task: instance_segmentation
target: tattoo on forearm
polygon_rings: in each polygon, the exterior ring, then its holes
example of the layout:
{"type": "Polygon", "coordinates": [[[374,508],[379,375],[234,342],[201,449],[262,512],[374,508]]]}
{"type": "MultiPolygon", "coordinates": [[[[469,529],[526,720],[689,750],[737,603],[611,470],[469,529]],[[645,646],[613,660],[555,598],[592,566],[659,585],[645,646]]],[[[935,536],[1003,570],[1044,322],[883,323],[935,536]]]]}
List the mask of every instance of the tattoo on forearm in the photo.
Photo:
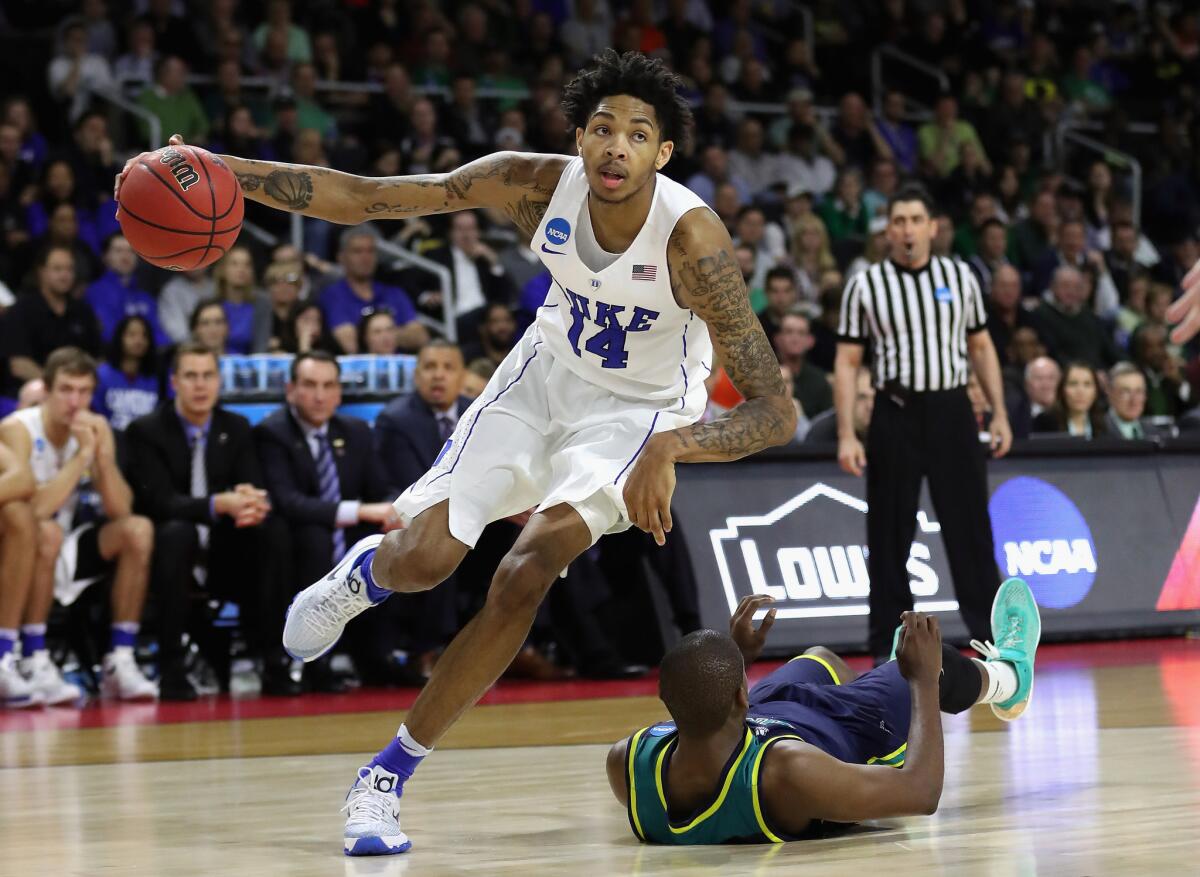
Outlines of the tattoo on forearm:
{"type": "Polygon", "coordinates": [[[378,215],[382,214],[391,215],[412,215],[426,212],[422,207],[403,204],[389,204],[382,202],[376,202],[363,209],[366,215],[378,215]]]}
{"type": "Polygon", "coordinates": [[[706,424],[698,424],[678,434],[685,447],[692,443],[702,449],[736,458],[785,441],[790,437],[793,409],[782,378],[778,361],[751,306],[739,266],[729,250],[724,247],[714,255],[689,252],[684,233],[679,229],[669,238],[668,251],[673,291],[678,302],[701,317],[710,329],[728,375],[747,401],[720,418],[706,424]]]}
{"type": "Polygon", "coordinates": [[[236,176],[241,188],[243,192],[249,192],[254,191],[260,188],[263,178],[262,176],[250,173],[237,173],[236,176]]]}
{"type": "Polygon", "coordinates": [[[243,192],[252,192],[262,188],[265,195],[292,210],[303,210],[311,204],[313,193],[313,184],[311,174],[307,171],[285,170],[274,170],[265,176],[258,174],[242,172],[236,175],[243,192]]]}

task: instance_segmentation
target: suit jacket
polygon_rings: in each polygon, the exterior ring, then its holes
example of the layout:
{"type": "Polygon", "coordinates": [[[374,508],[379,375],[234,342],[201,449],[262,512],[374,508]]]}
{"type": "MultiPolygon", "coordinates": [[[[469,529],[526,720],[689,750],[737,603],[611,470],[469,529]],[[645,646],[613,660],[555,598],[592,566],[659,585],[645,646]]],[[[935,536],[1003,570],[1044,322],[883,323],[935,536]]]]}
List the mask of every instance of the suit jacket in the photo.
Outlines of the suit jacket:
{"type": "MultiPolygon", "coordinates": [[[[260,463],[275,512],[286,521],[335,527],[338,503],[321,499],[317,465],[300,425],[289,406],[284,405],[253,428],[260,463]]],[[[335,414],[328,425],[328,434],[338,475],[342,500],[377,502],[389,499],[385,486],[372,466],[373,461],[371,431],[366,422],[354,417],[335,414]]]]}
{"type": "MultiPolygon", "coordinates": [[[[191,497],[191,452],[183,426],[173,403],[166,403],[153,412],[133,421],[126,430],[136,509],[156,521],[183,520],[210,524],[209,499],[191,497]]],[[[205,453],[205,463],[209,496],[232,489],[239,483],[250,483],[262,489],[264,483],[253,443],[250,424],[244,417],[217,407],[213,411],[205,453]]]]}
{"type": "MultiPolygon", "coordinates": [[[[513,306],[517,297],[517,290],[507,274],[493,274],[490,262],[482,257],[474,260],[479,275],[482,292],[487,303],[501,302],[513,306]]],[[[454,275],[454,261],[449,246],[441,246],[431,250],[425,254],[426,257],[443,265],[454,275]]],[[[431,275],[423,272],[426,284],[430,282],[431,275]]],[[[428,289],[429,287],[417,285],[409,288],[420,289],[428,289]]],[[[436,283],[436,278],[431,279],[436,283]]]]}
{"type": "MultiPolygon", "coordinates": [[[[1170,427],[1157,424],[1150,421],[1141,417],[1140,422],[1145,440],[1171,436],[1172,432],[1170,427]]],[[[1110,409],[1105,417],[1105,423],[1108,435],[1118,438],[1124,438],[1114,411],[1110,409]]]]}
{"type": "MultiPolygon", "coordinates": [[[[442,446],[435,415],[429,405],[417,393],[398,397],[388,404],[376,419],[374,436],[377,460],[381,463],[388,489],[394,497],[419,479],[433,464],[442,446]]],[[[461,395],[456,402],[460,418],[472,401],[461,395]]]]}

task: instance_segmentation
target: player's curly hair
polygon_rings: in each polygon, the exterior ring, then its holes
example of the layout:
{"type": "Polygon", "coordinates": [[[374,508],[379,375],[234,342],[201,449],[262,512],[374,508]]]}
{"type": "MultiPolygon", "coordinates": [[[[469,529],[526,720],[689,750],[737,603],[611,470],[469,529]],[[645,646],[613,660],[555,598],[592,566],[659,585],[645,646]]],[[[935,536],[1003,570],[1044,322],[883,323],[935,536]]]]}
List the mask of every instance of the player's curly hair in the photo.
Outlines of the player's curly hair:
{"type": "Polygon", "coordinates": [[[581,70],[563,91],[562,108],[572,128],[585,128],[597,105],[606,97],[625,94],[637,98],[654,108],[663,141],[674,141],[679,149],[687,148],[693,122],[691,107],[680,93],[682,81],[664,62],[635,51],[620,53],[610,48],[595,56],[591,65],[581,70]]]}

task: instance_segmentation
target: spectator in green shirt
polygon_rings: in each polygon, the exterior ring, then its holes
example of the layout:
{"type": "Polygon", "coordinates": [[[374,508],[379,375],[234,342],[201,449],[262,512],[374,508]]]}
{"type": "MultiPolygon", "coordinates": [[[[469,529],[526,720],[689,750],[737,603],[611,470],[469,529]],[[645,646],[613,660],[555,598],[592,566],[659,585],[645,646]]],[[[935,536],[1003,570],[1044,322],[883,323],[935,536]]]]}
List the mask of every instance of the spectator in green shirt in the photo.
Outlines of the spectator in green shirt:
{"type": "MultiPolygon", "coordinates": [[[[186,143],[195,144],[206,142],[209,126],[208,118],[195,94],[187,84],[187,66],[180,58],[168,56],[159,60],[155,72],[155,83],[144,90],[137,99],[137,103],[157,117],[161,125],[163,140],[176,133],[181,134],[186,143]]],[[[143,137],[149,137],[148,126],[141,124],[143,137]]]]}
{"type": "Polygon", "coordinates": [[[933,120],[921,126],[918,132],[918,145],[921,162],[931,176],[944,178],[953,173],[962,160],[962,152],[965,145],[969,144],[973,146],[982,160],[985,174],[991,175],[991,167],[982,144],[975,129],[969,122],[959,119],[957,101],[953,95],[943,94],[937,99],[933,120]]]}
{"type": "Polygon", "coordinates": [[[328,139],[336,134],[336,120],[317,101],[316,89],[317,75],[315,66],[310,63],[301,63],[293,68],[291,82],[297,112],[299,129],[314,129],[320,132],[323,138],[328,139]]]}
{"type": "Polygon", "coordinates": [[[287,37],[287,59],[293,63],[306,63],[312,61],[312,49],[310,39],[306,31],[291,21],[291,4],[286,0],[271,0],[267,9],[267,20],[254,31],[253,38],[254,44],[260,53],[265,49],[268,32],[275,30],[285,33],[287,37]]]}
{"type": "Polygon", "coordinates": [[[1092,53],[1085,44],[1075,50],[1071,72],[1064,76],[1061,83],[1062,93],[1070,101],[1080,104],[1084,110],[1090,114],[1103,114],[1111,107],[1112,97],[1103,86],[1091,79],[1092,53]]]}
{"type": "Polygon", "coordinates": [[[824,223],[830,239],[835,242],[854,237],[864,238],[867,234],[870,217],[864,197],[864,187],[861,172],[855,167],[849,167],[842,170],[837,180],[832,197],[826,198],[816,211],[824,223]]]}

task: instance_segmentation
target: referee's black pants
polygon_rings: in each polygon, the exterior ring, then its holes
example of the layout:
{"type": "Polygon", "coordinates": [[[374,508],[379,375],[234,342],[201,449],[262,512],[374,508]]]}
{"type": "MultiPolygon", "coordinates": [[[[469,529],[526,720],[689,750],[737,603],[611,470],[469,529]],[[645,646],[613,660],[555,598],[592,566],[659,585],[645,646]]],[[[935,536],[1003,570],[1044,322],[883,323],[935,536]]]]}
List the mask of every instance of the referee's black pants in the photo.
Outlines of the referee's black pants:
{"type": "Polygon", "coordinates": [[[922,477],[928,477],[931,496],[947,555],[961,614],[972,638],[991,640],[990,608],[999,585],[988,506],[985,453],[965,389],[909,394],[902,406],[885,390],[877,392],[867,440],[867,532],[870,585],[869,645],[872,656],[888,656],[901,613],[914,608],[906,565],[914,537],[922,477]]]}

